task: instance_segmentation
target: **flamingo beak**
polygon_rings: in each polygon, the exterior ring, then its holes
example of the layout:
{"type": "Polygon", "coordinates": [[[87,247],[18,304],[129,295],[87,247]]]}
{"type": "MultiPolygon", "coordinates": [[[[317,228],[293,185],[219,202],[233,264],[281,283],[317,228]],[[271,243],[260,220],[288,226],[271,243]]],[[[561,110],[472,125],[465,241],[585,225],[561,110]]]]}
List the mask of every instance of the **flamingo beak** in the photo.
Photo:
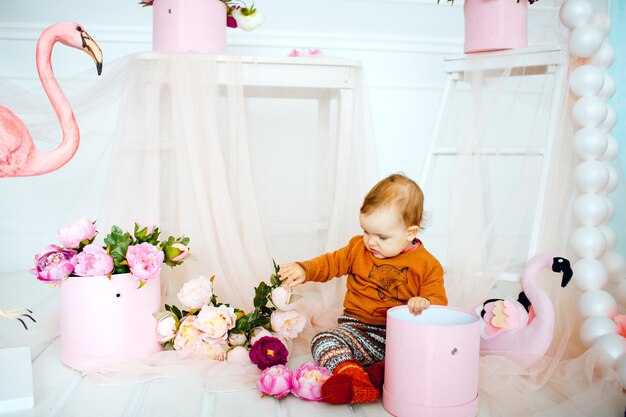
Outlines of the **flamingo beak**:
{"type": "Polygon", "coordinates": [[[91,56],[95,63],[97,68],[98,75],[101,75],[102,71],[102,60],[103,56],[100,48],[97,44],[85,31],[81,31],[82,43],[82,48],[87,54],[91,56]]]}
{"type": "Polygon", "coordinates": [[[573,276],[573,272],[569,260],[559,257],[553,258],[553,263],[552,268],[553,272],[560,272],[563,274],[561,282],[561,287],[565,288],[573,276]]]}

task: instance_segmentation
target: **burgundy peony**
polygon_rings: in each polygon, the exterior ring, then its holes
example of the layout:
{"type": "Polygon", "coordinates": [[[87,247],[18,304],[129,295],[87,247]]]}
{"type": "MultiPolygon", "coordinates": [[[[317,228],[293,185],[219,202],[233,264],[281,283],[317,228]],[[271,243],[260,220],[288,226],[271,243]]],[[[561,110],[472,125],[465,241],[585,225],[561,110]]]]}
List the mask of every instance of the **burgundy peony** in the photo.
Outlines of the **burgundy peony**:
{"type": "Polygon", "coordinates": [[[261,370],[277,365],[286,365],[289,352],[283,343],[278,338],[269,336],[264,336],[254,343],[249,353],[250,360],[261,370]]]}

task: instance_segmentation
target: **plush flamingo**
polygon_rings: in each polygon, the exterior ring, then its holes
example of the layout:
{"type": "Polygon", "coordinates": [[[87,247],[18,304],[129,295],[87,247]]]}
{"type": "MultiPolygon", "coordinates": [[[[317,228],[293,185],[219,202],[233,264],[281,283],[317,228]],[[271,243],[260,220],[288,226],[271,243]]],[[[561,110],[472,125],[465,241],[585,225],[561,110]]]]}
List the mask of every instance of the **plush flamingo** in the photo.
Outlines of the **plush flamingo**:
{"type": "Polygon", "coordinates": [[[102,70],[102,52],[96,43],[78,23],[65,22],[52,25],[43,31],[37,43],[36,62],[39,78],[61,124],[63,135],[62,141],[56,149],[50,152],[41,152],[36,149],[31,136],[23,122],[12,112],[7,108],[0,105],[0,177],[27,176],[41,175],[55,170],[61,167],[73,157],[78,147],[80,134],[73,112],[69,104],[53,74],[51,63],[51,55],[54,44],[60,42],[68,46],[83,50],[94,59],[99,76],[102,70]]]}
{"type": "Polygon", "coordinates": [[[548,295],[537,285],[536,280],[540,271],[544,268],[549,268],[553,271],[562,273],[561,287],[565,287],[573,276],[569,261],[564,258],[545,255],[538,255],[531,259],[527,265],[521,277],[521,283],[523,290],[518,300],[504,299],[488,299],[482,307],[482,314],[484,325],[480,348],[482,353],[492,353],[505,355],[523,367],[529,367],[545,354],[552,340],[555,314],[553,305],[548,295]],[[533,313],[530,320],[526,305],[529,301],[533,313]]]}

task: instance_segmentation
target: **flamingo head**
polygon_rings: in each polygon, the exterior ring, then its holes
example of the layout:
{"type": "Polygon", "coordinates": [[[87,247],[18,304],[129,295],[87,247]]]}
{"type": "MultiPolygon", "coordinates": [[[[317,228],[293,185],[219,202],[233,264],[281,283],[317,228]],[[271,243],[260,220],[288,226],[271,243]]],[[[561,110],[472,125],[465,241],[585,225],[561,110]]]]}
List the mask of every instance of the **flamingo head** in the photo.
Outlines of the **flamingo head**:
{"type": "Polygon", "coordinates": [[[84,29],[82,25],[72,22],[61,22],[53,25],[46,29],[46,31],[52,31],[54,35],[55,40],[62,43],[67,46],[82,50],[92,57],[95,63],[99,76],[102,71],[102,52],[100,48],[97,44],[84,29]]]}
{"type": "Polygon", "coordinates": [[[561,257],[553,257],[552,272],[560,272],[563,274],[561,282],[561,287],[566,287],[572,277],[573,273],[570,264],[569,260],[561,257]]]}

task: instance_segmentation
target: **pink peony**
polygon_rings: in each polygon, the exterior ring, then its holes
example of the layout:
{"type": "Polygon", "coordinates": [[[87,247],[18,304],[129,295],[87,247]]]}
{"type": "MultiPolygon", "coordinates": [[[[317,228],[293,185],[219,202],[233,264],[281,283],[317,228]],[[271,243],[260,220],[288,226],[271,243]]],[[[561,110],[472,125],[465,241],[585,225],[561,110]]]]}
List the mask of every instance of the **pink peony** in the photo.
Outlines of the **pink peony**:
{"type": "Polygon", "coordinates": [[[206,305],[204,305],[198,314],[193,326],[205,333],[205,338],[216,340],[225,340],[228,336],[228,331],[234,327],[237,318],[234,312],[234,308],[223,305],[217,307],[206,305]]]}
{"type": "Polygon", "coordinates": [[[272,330],[278,334],[279,336],[289,340],[297,337],[300,332],[304,329],[305,323],[305,318],[296,311],[281,311],[277,310],[272,313],[270,320],[272,330]]]}
{"type": "Polygon", "coordinates": [[[181,243],[174,243],[170,248],[168,253],[168,257],[171,261],[178,262],[182,261],[189,256],[189,247],[181,243]]]}
{"type": "Polygon", "coordinates": [[[211,303],[211,299],[213,295],[213,284],[210,279],[200,275],[199,277],[186,282],[177,294],[178,299],[188,308],[193,309],[201,308],[203,305],[207,305],[211,303]]]}
{"type": "Polygon", "coordinates": [[[39,254],[35,255],[35,267],[29,271],[38,277],[36,278],[42,281],[55,283],[69,276],[74,271],[76,263],[76,252],[72,250],[65,250],[56,245],[50,245],[42,250],[39,254]]]}
{"type": "Polygon", "coordinates": [[[59,229],[57,233],[57,237],[60,243],[67,248],[75,249],[79,248],[81,243],[88,243],[96,236],[96,230],[92,221],[86,218],[82,218],[63,228],[59,229]]]}
{"type": "Polygon", "coordinates": [[[114,266],[112,257],[101,247],[95,244],[87,244],[77,256],[77,261],[74,272],[77,276],[88,276],[109,275],[113,270],[114,266]]]}
{"type": "Polygon", "coordinates": [[[325,368],[319,366],[312,362],[307,362],[300,366],[293,375],[292,380],[292,386],[291,393],[300,398],[313,401],[322,401],[321,392],[321,387],[326,380],[333,374],[325,368]]]}
{"type": "Polygon", "coordinates": [[[257,382],[257,388],[265,395],[270,395],[278,399],[282,398],[289,394],[291,389],[292,373],[289,368],[284,365],[276,365],[266,369],[262,372],[261,376],[257,382]]]}
{"type": "Polygon", "coordinates": [[[163,252],[158,250],[158,248],[148,243],[145,242],[138,245],[130,246],[128,248],[126,254],[128,265],[133,276],[140,281],[145,282],[159,277],[161,265],[164,259],[164,255],[163,252]]]}

